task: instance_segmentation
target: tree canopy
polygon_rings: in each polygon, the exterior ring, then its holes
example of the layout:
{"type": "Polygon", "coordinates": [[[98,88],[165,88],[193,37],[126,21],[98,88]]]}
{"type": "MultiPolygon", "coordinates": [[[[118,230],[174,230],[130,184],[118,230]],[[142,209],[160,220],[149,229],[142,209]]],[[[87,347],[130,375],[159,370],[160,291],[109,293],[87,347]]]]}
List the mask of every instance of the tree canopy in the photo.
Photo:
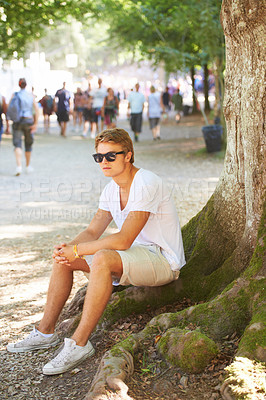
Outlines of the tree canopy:
{"type": "Polygon", "coordinates": [[[221,0],[206,0],[202,2],[195,0],[190,1],[182,0],[177,3],[170,0],[163,1],[159,0],[130,1],[124,0],[104,0],[105,7],[99,13],[105,20],[110,21],[110,25],[109,30],[112,40],[119,40],[119,45],[132,49],[151,59],[156,63],[163,61],[167,70],[172,71],[196,64],[202,64],[212,60],[217,56],[221,57],[223,53],[223,34],[219,19],[219,16],[221,4],[221,0]]]}
{"type": "Polygon", "coordinates": [[[217,56],[222,58],[223,50],[223,35],[219,19],[221,0],[205,0],[201,2],[194,0],[182,0],[177,3],[172,0],[145,0],[141,1],[135,0],[104,0],[91,2],[90,0],[47,0],[40,2],[33,0],[14,0],[1,2],[0,13],[0,32],[2,40],[0,44],[0,53],[3,58],[11,57],[15,51],[19,55],[23,55],[29,42],[40,38],[46,34],[47,28],[52,28],[57,26],[58,21],[69,22],[69,15],[84,23],[89,23],[91,17],[96,18],[109,24],[110,43],[115,44],[120,48],[130,49],[146,58],[153,60],[156,64],[163,62],[167,71],[174,71],[197,64],[201,65],[214,60],[217,56]]]}
{"type": "Polygon", "coordinates": [[[0,10],[0,33],[1,37],[0,48],[0,55],[4,58],[12,57],[15,51],[20,56],[24,55],[28,43],[33,40],[38,39],[45,34],[45,27],[53,27],[57,21],[67,21],[67,18],[70,14],[80,20],[84,20],[86,14],[90,12],[97,13],[90,2],[86,0],[45,0],[41,1],[33,0],[14,0],[10,1],[1,1],[0,10]]]}

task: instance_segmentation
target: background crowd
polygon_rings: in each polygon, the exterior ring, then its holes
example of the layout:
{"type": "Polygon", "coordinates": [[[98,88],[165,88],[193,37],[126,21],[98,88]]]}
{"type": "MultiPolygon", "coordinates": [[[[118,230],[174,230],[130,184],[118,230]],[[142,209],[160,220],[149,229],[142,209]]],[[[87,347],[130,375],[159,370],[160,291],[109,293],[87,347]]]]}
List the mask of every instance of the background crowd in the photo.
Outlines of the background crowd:
{"type": "MultiPolygon", "coordinates": [[[[22,141],[24,137],[24,143],[26,163],[26,172],[30,173],[33,169],[30,163],[32,147],[34,140],[34,134],[37,128],[39,109],[42,108],[44,129],[45,133],[49,133],[51,114],[56,114],[61,136],[66,138],[67,132],[67,123],[72,119],[74,131],[85,138],[89,136],[93,138],[102,130],[116,127],[119,114],[120,102],[120,93],[104,86],[101,78],[98,79],[98,86],[92,89],[89,83],[85,91],[78,86],[74,94],[69,90],[64,81],[61,88],[56,91],[55,95],[49,94],[45,88],[43,98],[37,100],[33,87],[31,91],[26,90],[27,83],[25,79],[21,77],[19,83],[20,90],[12,95],[8,105],[5,97],[0,95],[0,141],[3,132],[12,135],[16,161],[16,177],[22,173],[22,141]],[[15,103],[19,110],[19,116],[14,117],[11,110],[15,103]]],[[[159,92],[154,86],[150,86],[150,93],[144,96],[138,83],[130,91],[126,99],[125,92],[122,98],[128,102],[127,115],[135,142],[139,142],[139,136],[142,129],[143,113],[146,106],[148,118],[153,140],[160,140],[160,118],[166,119],[169,111],[174,108],[176,115],[176,122],[180,121],[183,109],[182,98],[179,89],[171,95],[167,86],[164,92],[159,92]]]]}

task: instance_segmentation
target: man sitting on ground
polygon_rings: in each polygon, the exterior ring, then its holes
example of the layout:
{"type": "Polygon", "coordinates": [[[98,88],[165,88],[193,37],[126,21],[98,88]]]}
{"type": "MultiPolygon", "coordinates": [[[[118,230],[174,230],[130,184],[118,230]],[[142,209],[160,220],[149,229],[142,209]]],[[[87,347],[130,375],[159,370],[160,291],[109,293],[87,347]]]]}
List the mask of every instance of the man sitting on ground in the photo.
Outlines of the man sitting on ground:
{"type": "Polygon", "coordinates": [[[180,225],[174,203],[162,179],[152,172],[134,166],[134,149],[129,134],[123,129],[116,128],[103,131],[95,138],[95,148],[97,153],[93,155],[95,161],[99,164],[104,175],[113,179],[106,186],[101,194],[98,210],[87,228],[68,244],[64,243],[56,246],[53,254],[54,262],[44,314],[39,324],[27,338],[17,343],[10,343],[6,349],[11,352],[25,352],[55,346],[58,342],[55,326],[60,313],[68,298],[72,287],[74,271],[80,270],[89,275],[89,281],[80,322],[71,338],[65,338],[64,346],[58,355],[43,367],[43,373],[47,375],[59,374],[69,370],[95,352],[89,339],[104,311],[112,293],[112,285],[158,286],[167,284],[177,279],[180,271],[185,262],[180,225]],[[101,236],[114,218],[119,232],[102,237],[101,236]]]}

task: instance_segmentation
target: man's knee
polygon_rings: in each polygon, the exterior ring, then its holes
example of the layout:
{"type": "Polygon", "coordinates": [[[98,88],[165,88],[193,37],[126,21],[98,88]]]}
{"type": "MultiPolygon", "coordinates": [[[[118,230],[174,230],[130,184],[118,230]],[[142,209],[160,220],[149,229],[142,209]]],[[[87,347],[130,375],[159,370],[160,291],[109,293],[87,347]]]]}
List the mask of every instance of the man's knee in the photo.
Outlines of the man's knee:
{"type": "Polygon", "coordinates": [[[53,265],[53,269],[55,270],[59,270],[67,273],[72,272],[73,272],[73,268],[72,270],[71,265],[62,264],[58,262],[55,260],[54,259],[53,265]]]}
{"type": "Polygon", "coordinates": [[[16,130],[13,127],[13,135],[12,139],[14,147],[17,148],[22,148],[22,133],[20,131],[16,130]]]}
{"type": "Polygon", "coordinates": [[[106,268],[108,269],[111,264],[111,262],[113,254],[113,250],[107,250],[104,249],[97,251],[94,255],[92,260],[91,269],[92,270],[96,268],[106,268]]]}
{"type": "Polygon", "coordinates": [[[33,135],[30,130],[30,126],[25,133],[25,151],[30,152],[32,149],[32,145],[34,141],[33,135]]]}

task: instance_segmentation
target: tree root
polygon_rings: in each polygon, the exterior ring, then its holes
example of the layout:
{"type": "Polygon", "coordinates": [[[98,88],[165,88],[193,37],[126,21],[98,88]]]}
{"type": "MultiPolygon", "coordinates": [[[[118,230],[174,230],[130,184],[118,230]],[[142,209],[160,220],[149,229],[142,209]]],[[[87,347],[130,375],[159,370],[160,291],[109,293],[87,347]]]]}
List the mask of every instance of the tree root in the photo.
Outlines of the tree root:
{"type": "Polygon", "coordinates": [[[127,395],[128,389],[127,385],[125,384],[125,380],[133,374],[134,370],[134,364],[132,355],[127,351],[121,347],[116,347],[116,351],[114,351],[114,348],[106,353],[102,359],[97,372],[92,383],[90,390],[86,396],[85,400],[93,400],[98,398],[106,393],[106,383],[109,388],[119,392],[119,397],[125,400],[130,400],[131,398],[127,395]],[[115,352],[118,355],[114,355],[115,352]]]}
{"type": "Polygon", "coordinates": [[[236,400],[235,396],[233,395],[229,386],[229,383],[225,381],[222,385],[220,391],[221,395],[223,399],[224,400],[236,400]]]}
{"type": "MultiPolygon", "coordinates": [[[[142,350],[143,347],[154,343],[155,336],[160,335],[171,328],[176,327],[183,329],[191,323],[197,326],[206,334],[210,337],[219,342],[225,336],[234,333],[243,334],[245,328],[252,317],[252,313],[248,311],[260,303],[262,299],[258,295],[261,291],[262,279],[249,279],[239,278],[235,283],[220,295],[211,301],[206,303],[197,305],[176,313],[167,313],[156,316],[151,320],[141,332],[131,335],[126,339],[112,348],[103,358],[93,382],[87,400],[95,399],[96,395],[104,394],[108,387],[114,390],[118,390],[122,395],[127,396],[128,386],[123,382],[132,375],[134,370],[134,366],[133,359],[135,354],[142,350]]],[[[223,385],[223,395],[225,400],[234,400],[226,385],[223,385]]],[[[255,333],[259,335],[261,331],[257,328],[255,333]]],[[[260,343],[261,336],[256,336],[260,343]]],[[[250,329],[244,333],[249,334],[250,329]]],[[[254,329],[250,331],[254,334],[254,329]]]]}

